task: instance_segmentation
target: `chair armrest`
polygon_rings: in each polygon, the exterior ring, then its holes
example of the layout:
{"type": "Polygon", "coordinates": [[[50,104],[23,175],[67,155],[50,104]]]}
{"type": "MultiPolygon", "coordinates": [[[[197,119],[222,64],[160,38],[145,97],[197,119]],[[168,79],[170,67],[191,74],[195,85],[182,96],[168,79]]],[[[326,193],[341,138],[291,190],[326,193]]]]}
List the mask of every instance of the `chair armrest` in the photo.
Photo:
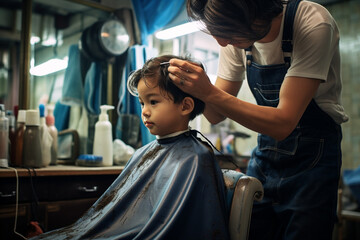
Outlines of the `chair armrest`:
{"type": "Polygon", "coordinates": [[[263,187],[260,181],[253,177],[243,175],[237,180],[232,200],[229,221],[229,228],[230,236],[232,240],[236,239],[239,240],[247,239],[250,225],[253,205],[254,200],[257,201],[261,201],[263,197],[263,187]]]}

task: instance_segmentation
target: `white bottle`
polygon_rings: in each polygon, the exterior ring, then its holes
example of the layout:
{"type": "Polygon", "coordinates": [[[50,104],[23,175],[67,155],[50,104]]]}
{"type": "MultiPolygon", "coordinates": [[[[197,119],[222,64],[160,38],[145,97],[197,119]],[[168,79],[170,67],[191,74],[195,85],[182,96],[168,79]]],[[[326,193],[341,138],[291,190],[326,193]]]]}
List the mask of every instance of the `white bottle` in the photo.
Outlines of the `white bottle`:
{"type": "Polygon", "coordinates": [[[39,128],[40,122],[40,115],[38,110],[26,110],[26,127],[23,138],[23,165],[26,167],[32,167],[36,168],[45,167],[42,157],[43,156],[42,151],[41,139],[40,126],[39,128]]]}
{"type": "Polygon", "coordinates": [[[100,105],[101,113],[98,121],[95,125],[95,131],[93,147],[93,154],[98,156],[102,156],[103,160],[102,161],[102,165],[105,166],[112,166],[113,164],[113,146],[112,127],[107,112],[109,110],[114,109],[114,107],[112,106],[106,105],[102,105],[101,107],[100,105]]]}

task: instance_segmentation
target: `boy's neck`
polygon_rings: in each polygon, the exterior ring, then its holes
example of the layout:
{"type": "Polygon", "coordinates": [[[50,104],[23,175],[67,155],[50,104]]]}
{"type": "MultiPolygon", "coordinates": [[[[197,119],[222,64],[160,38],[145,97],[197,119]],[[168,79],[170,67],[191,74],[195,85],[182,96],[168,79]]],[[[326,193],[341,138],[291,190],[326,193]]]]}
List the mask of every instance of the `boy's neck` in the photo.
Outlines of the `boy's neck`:
{"type": "Polygon", "coordinates": [[[187,128],[187,129],[180,131],[179,131],[169,134],[162,136],[156,135],[157,140],[158,139],[161,139],[173,137],[177,136],[181,134],[190,130],[190,127],[187,128]]]}

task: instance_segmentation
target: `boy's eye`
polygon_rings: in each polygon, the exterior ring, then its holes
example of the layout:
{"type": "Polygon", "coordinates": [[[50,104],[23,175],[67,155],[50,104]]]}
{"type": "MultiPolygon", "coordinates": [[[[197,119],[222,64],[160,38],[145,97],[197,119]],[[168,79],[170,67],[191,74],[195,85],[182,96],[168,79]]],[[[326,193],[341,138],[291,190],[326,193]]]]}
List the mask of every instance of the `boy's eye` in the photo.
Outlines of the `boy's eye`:
{"type": "Polygon", "coordinates": [[[139,102],[141,106],[142,108],[144,105],[145,104],[141,101],[139,102]]]}
{"type": "Polygon", "coordinates": [[[155,105],[159,102],[155,100],[151,100],[150,103],[151,105],[155,105]]]}

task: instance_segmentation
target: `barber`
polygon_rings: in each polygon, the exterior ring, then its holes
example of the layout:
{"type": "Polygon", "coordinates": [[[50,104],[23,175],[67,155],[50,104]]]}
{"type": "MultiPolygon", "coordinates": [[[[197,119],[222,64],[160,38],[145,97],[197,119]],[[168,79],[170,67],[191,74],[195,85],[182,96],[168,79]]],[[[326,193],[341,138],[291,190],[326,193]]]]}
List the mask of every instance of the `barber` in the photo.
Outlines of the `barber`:
{"type": "Polygon", "coordinates": [[[206,103],[205,116],[213,125],[229,118],[250,129],[259,133],[257,146],[253,151],[246,174],[256,177],[263,183],[265,195],[262,201],[254,204],[250,233],[250,239],[308,239],[331,239],[336,216],[337,195],[341,166],[341,147],[342,133],[340,124],[349,120],[341,104],[341,87],[339,41],[339,31],[335,21],[328,11],[319,4],[308,1],[293,0],[287,1],[272,0],[187,0],[188,15],[194,20],[200,20],[205,26],[204,30],[214,37],[221,47],[216,84],[212,85],[203,69],[193,63],[175,59],[170,60],[170,77],[181,89],[206,103]],[[258,104],[253,104],[237,98],[238,93],[245,78],[258,104]]]}

